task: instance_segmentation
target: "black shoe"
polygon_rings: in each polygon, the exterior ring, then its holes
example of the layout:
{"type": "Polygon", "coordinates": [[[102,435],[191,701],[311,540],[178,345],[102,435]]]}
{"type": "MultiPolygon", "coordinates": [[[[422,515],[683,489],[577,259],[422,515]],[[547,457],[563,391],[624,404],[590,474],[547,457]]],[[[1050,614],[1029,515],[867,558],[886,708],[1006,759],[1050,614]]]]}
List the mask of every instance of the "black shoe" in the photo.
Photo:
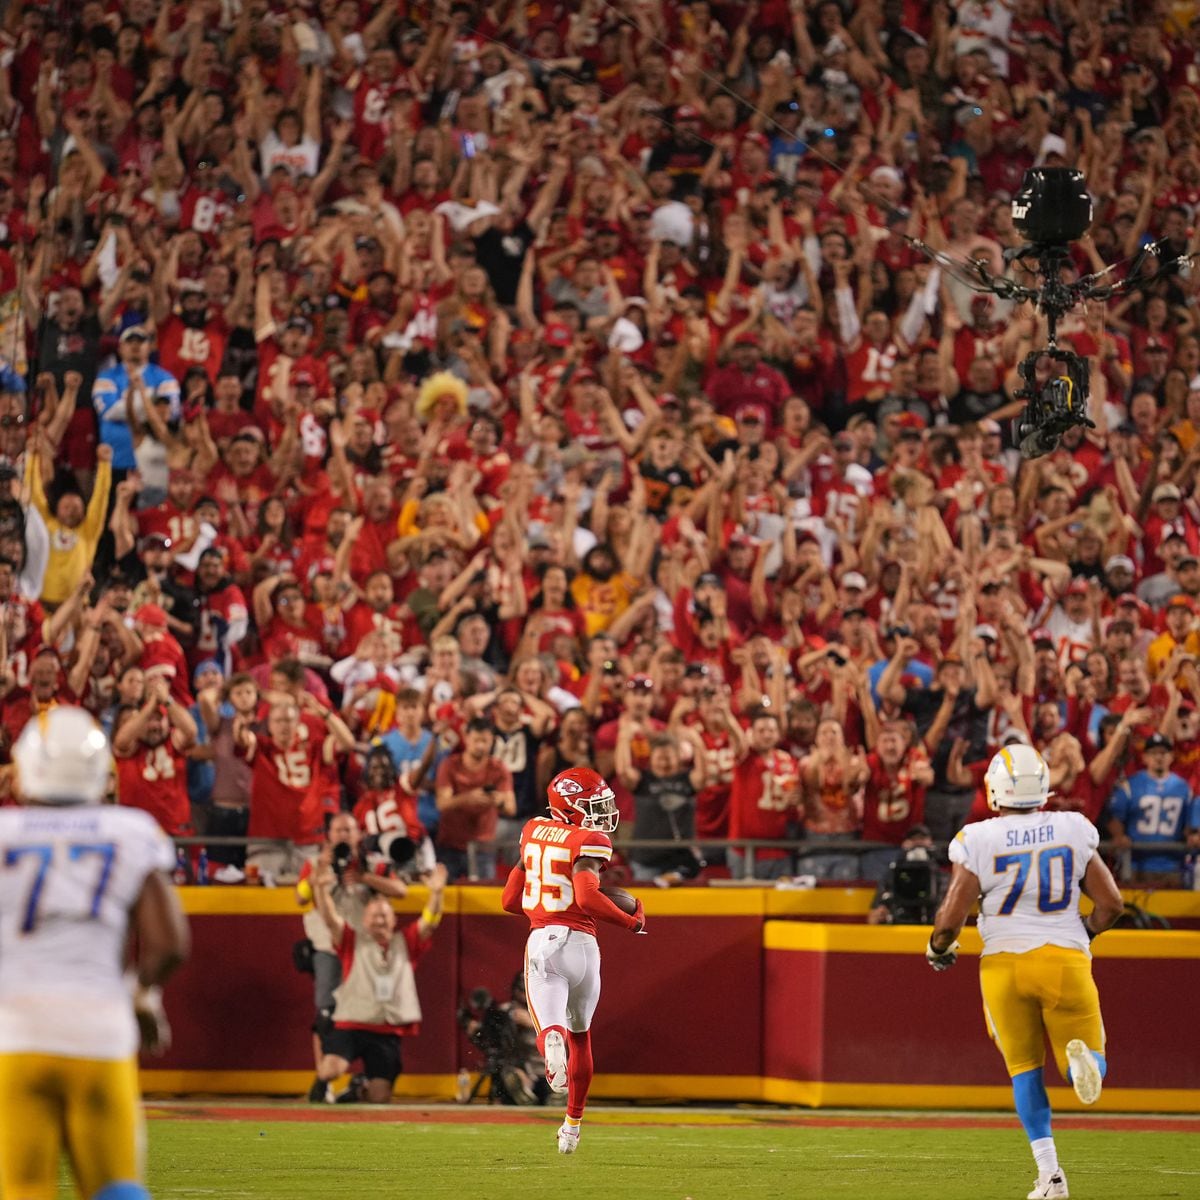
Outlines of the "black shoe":
{"type": "Polygon", "coordinates": [[[328,1086],[327,1082],[318,1078],[314,1080],[308,1094],[308,1101],[311,1103],[325,1103],[327,1100],[328,1086]]]}
{"type": "Polygon", "coordinates": [[[361,1102],[365,1096],[367,1080],[366,1075],[360,1074],[353,1076],[347,1089],[334,1099],[334,1104],[347,1104],[361,1102]]]}

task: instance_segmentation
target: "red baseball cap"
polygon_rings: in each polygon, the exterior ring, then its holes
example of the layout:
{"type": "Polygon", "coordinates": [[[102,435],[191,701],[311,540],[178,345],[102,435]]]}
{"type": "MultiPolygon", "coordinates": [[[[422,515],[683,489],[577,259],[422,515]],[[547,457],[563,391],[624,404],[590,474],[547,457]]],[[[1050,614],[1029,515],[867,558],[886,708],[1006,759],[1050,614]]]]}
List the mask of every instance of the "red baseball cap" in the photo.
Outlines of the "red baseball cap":
{"type": "Polygon", "coordinates": [[[753,403],[744,403],[736,409],[734,415],[737,422],[756,421],[764,425],[769,424],[769,415],[767,410],[764,406],[753,403]]]}
{"type": "Polygon", "coordinates": [[[160,605],[149,603],[141,606],[135,614],[135,621],[152,627],[166,629],[168,622],[167,613],[160,605]]]}

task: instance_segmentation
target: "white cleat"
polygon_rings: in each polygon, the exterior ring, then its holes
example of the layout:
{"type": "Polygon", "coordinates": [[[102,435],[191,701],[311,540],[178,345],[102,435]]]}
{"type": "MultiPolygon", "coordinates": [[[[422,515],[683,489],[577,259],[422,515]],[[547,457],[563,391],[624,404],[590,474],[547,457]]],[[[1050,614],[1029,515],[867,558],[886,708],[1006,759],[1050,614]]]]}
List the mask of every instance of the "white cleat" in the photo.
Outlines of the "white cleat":
{"type": "Polygon", "coordinates": [[[1040,1180],[1029,1194],[1027,1200],[1066,1200],[1069,1196],[1065,1174],[1061,1169],[1045,1180],[1040,1180]]]}
{"type": "Polygon", "coordinates": [[[546,1064],[546,1079],[552,1091],[559,1094],[567,1093],[568,1087],[567,1048],[562,1034],[557,1031],[552,1031],[546,1035],[544,1055],[546,1064]]]}
{"type": "Polygon", "coordinates": [[[560,1154],[573,1154],[577,1150],[580,1139],[579,1129],[573,1129],[565,1124],[557,1130],[557,1146],[560,1154]]]}
{"type": "Polygon", "coordinates": [[[1090,1105],[1095,1104],[1101,1095],[1103,1081],[1100,1071],[1093,1054],[1081,1039],[1075,1039],[1068,1042],[1066,1052],[1073,1089],[1082,1103],[1090,1105]]]}

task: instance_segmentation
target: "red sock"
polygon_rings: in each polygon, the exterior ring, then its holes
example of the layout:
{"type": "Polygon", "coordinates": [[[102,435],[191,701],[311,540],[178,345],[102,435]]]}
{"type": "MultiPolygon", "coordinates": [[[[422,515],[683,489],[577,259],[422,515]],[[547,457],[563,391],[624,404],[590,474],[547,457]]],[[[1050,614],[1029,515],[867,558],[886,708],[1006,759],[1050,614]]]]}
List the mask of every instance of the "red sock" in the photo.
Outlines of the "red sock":
{"type": "Polygon", "coordinates": [[[537,1044],[539,1052],[544,1058],[545,1054],[545,1038],[551,1032],[557,1032],[562,1035],[565,1043],[569,1044],[570,1035],[566,1028],[560,1025],[553,1025],[542,1028],[537,1037],[537,1044]]]}
{"type": "Polygon", "coordinates": [[[582,1118],[593,1074],[593,1062],[589,1031],[580,1033],[573,1032],[568,1034],[570,1045],[568,1064],[568,1098],[566,1115],[576,1121],[582,1118]]]}

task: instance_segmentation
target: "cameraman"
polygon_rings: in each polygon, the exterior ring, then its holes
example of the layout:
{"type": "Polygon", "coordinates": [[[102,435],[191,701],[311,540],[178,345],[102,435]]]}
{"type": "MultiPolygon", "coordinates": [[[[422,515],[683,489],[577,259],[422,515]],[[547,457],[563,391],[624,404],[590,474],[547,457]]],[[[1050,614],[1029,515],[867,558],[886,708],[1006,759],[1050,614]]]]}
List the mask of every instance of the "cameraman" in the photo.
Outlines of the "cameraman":
{"type": "Polygon", "coordinates": [[[365,1094],[352,1097],[383,1105],[390,1100],[396,1076],[402,1071],[401,1038],[418,1033],[422,1014],[415,984],[414,967],[431,943],[433,932],[441,921],[447,872],[444,866],[436,867],[429,882],[429,896],[420,918],[397,931],[396,916],[389,898],[381,893],[372,894],[363,907],[361,929],[356,929],[339,914],[333,898],[337,880],[333,866],[322,864],[315,875],[314,888],[318,911],[327,928],[341,964],[343,978],[334,995],[333,1029],[323,1040],[324,1053],[318,1066],[318,1082],[326,1085],[348,1071],[355,1059],[361,1059],[366,1080],[365,1094]]]}
{"type": "MultiPolygon", "coordinates": [[[[306,907],[314,902],[313,876],[324,868],[333,872],[332,902],[340,918],[356,929],[361,927],[365,902],[374,895],[403,898],[408,890],[404,882],[391,876],[389,863],[383,859],[369,861],[364,853],[361,828],[352,813],[340,812],[332,818],[316,864],[305,863],[296,889],[299,902],[306,907]]],[[[321,1056],[321,1039],[330,1029],[334,1003],[334,992],[341,980],[341,963],[325,922],[315,908],[310,908],[303,915],[304,931],[310,943],[316,1016],[313,1026],[315,1059],[319,1064],[321,1056]]],[[[315,1084],[309,1099],[324,1100],[324,1084],[315,1084]]]]}
{"type": "MultiPolygon", "coordinates": [[[[471,1042],[484,1057],[483,1075],[489,1080],[491,1103],[523,1105],[545,1104],[551,1092],[544,1076],[545,1064],[538,1051],[534,1023],[527,1006],[523,973],[518,973],[514,979],[509,1003],[496,1001],[486,987],[474,989],[457,1012],[457,1020],[471,1042]]],[[[460,1096],[460,1103],[469,1098],[460,1096]]]]}
{"type": "Polygon", "coordinates": [[[945,875],[938,867],[934,857],[933,842],[928,827],[916,824],[907,833],[900,846],[897,858],[890,864],[879,885],[867,918],[868,924],[931,924],[946,887],[945,875]]]}

